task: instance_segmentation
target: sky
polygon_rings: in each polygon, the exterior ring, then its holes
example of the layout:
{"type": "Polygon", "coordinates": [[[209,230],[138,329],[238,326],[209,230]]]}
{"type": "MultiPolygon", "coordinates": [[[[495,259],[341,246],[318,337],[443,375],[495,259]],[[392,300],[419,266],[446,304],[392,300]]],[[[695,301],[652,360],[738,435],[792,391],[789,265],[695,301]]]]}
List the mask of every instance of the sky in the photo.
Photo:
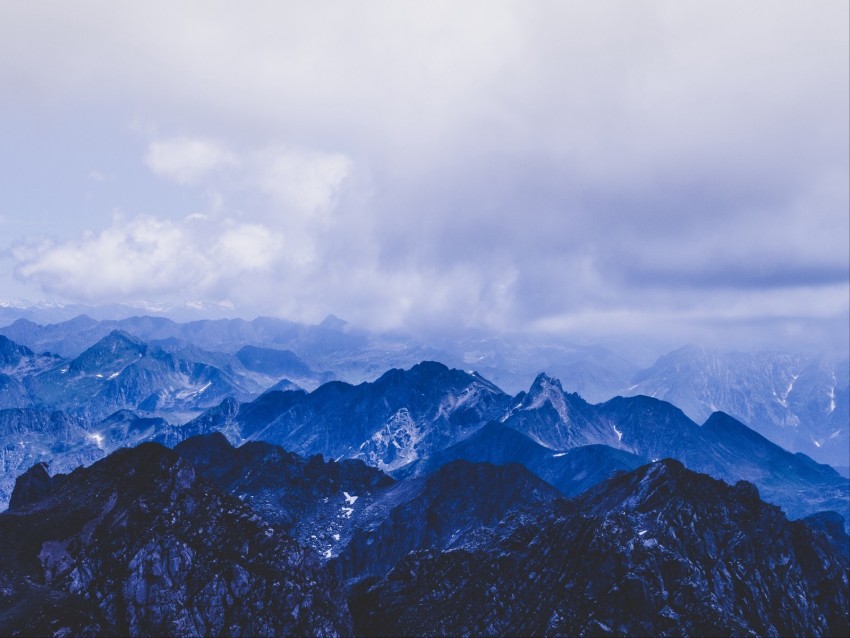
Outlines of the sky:
{"type": "Polygon", "coordinates": [[[0,299],[77,303],[206,304],[246,318],[264,314],[313,323],[332,313],[364,328],[436,335],[471,328],[497,333],[548,334],[587,339],[627,335],[738,348],[847,350],[850,313],[850,19],[847,0],[801,2],[509,2],[478,2],[2,2],[0,14],[0,299]]]}

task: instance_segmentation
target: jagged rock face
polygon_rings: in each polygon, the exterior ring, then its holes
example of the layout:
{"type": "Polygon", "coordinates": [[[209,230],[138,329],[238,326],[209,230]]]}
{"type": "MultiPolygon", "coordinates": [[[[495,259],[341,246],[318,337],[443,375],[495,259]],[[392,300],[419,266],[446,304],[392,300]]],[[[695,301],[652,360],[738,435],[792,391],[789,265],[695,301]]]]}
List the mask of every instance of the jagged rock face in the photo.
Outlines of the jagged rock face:
{"type": "Polygon", "coordinates": [[[33,466],[16,480],[15,488],[9,502],[9,510],[19,509],[29,504],[45,498],[52,491],[52,480],[48,472],[46,463],[39,463],[33,466]]]}
{"type": "Polygon", "coordinates": [[[551,501],[558,496],[557,491],[519,465],[499,467],[488,464],[450,463],[427,477],[398,484],[388,476],[358,460],[324,461],[318,456],[304,458],[267,443],[251,442],[234,449],[220,433],[189,438],[175,448],[175,452],[194,465],[198,473],[226,492],[236,495],[273,524],[319,552],[326,559],[333,559],[333,568],[345,579],[357,580],[372,575],[383,575],[409,551],[423,547],[457,547],[482,526],[498,522],[508,511],[531,504],[551,501]]]}
{"type": "Polygon", "coordinates": [[[613,445],[617,439],[612,430],[601,431],[599,425],[592,415],[592,407],[577,395],[564,392],[560,382],[543,373],[536,378],[528,392],[518,395],[511,410],[500,419],[541,445],[554,450],[563,450],[595,443],[613,445]]]}
{"type": "MultiPolygon", "coordinates": [[[[431,362],[424,362],[406,371],[392,369],[375,382],[353,386],[339,382],[327,383],[311,393],[293,392],[269,392],[250,404],[239,405],[237,416],[229,417],[242,439],[267,441],[303,455],[320,454],[334,458],[359,458],[385,471],[400,467],[434,450],[450,445],[470,435],[486,423],[504,414],[509,397],[483,378],[431,362]]],[[[225,419],[221,423],[206,414],[196,422],[191,422],[185,427],[186,436],[206,432],[228,425],[225,419]]]]}
{"type": "Polygon", "coordinates": [[[350,602],[358,635],[845,635],[848,629],[848,565],[824,536],[799,522],[789,523],[779,509],[761,502],[753,485],[741,483],[733,487],[688,471],[675,461],[663,461],[603,483],[573,502],[561,502],[535,515],[516,514],[464,549],[446,552],[431,549],[410,554],[382,579],[365,581],[353,591],[350,602]]]}
{"type": "Polygon", "coordinates": [[[56,365],[60,361],[58,357],[48,354],[37,355],[30,349],[14,342],[4,336],[0,335],[0,409],[21,408],[32,407],[33,400],[24,382],[26,376],[38,373],[56,365]]]}
{"type": "MultiPolygon", "coordinates": [[[[321,567],[317,554],[274,528],[237,499],[224,494],[196,475],[194,468],[172,452],[152,443],[130,450],[120,450],[89,468],[51,478],[51,492],[39,500],[22,499],[22,507],[0,514],[0,576],[6,609],[14,610],[34,593],[24,583],[27,578],[39,586],[37,617],[62,614],[76,603],[82,617],[54,617],[50,622],[73,633],[88,622],[106,633],[141,635],[347,635],[351,630],[346,607],[333,580],[321,567]]],[[[20,618],[11,613],[0,616],[0,634],[18,630],[20,618]]]]}
{"type": "Polygon", "coordinates": [[[822,531],[829,539],[834,549],[840,554],[850,561],[850,537],[845,530],[845,521],[839,514],[833,511],[825,511],[813,514],[802,519],[810,528],[822,531]]]}
{"type": "Polygon", "coordinates": [[[26,347],[16,343],[5,336],[0,335],[0,369],[5,369],[17,367],[21,360],[34,355],[33,351],[26,347]]]}
{"type": "Polygon", "coordinates": [[[43,370],[54,365],[60,360],[57,356],[46,353],[38,355],[28,348],[18,344],[4,336],[0,335],[0,372],[18,377],[43,370]]]}
{"type": "Polygon", "coordinates": [[[224,492],[237,496],[271,523],[327,558],[340,549],[341,538],[350,536],[350,527],[354,525],[363,510],[380,494],[396,483],[391,477],[359,460],[325,461],[319,456],[305,458],[264,442],[249,442],[238,448],[232,447],[221,433],[190,438],[175,447],[175,452],[192,464],[198,472],[224,492]]]}

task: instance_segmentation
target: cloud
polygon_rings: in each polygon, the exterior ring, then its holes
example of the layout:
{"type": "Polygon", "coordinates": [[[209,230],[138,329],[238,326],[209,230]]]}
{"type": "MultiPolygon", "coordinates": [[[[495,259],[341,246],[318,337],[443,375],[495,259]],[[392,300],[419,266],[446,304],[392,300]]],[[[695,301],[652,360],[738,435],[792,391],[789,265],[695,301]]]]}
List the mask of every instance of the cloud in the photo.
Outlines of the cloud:
{"type": "Polygon", "coordinates": [[[236,163],[236,157],[219,143],[205,139],[180,137],[163,140],[156,140],[150,143],[144,159],[147,166],[156,174],[184,185],[196,183],[211,173],[236,163]]]}
{"type": "Polygon", "coordinates": [[[274,198],[284,209],[307,215],[330,210],[334,205],[335,197],[353,168],[351,160],[342,153],[327,153],[292,149],[260,151],[254,158],[256,169],[256,180],[259,188],[274,198]]]}
{"type": "Polygon", "coordinates": [[[35,203],[14,173],[30,140],[0,146],[0,188],[17,208],[3,202],[8,220],[40,218],[58,237],[49,245],[27,242],[18,252],[18,276],[57,295],[178,294],[183,285],[196,295],[232,299],[244,315],[273,312],[294,318],[319,319],[329,311],[366,326],[440,330],[467,325],[519,330],[641,330],[655,334],[724,333],[732,320],[754,339],[768,333],[782,346],[791,333],[776,322],[793,321],[843,345],[847,332],[822,323],[830,312],[840,325],[847,310],[850,161],[847,157],[850,60],[847,3],[714,2],[574,3],[472,2],[438,3],[320,4],[257,2],[250,11],[230,3],[148,3],[130,8],[94,2],[86,12],[65,3],[4,4],[0,11],[0,75],[6,121],[29,123],[32,130],[75,131],[63,141],[49,138],[42,153],[79,167],[80,147],[107,138],[84,166],[108,166],[110,179],[92,198],[101,208],[70,208],[78,198],[35,157],[31,173],[51,185],[52,199],[35,203]],[[114,274],[99,272],[86,253],[118,261],[114,274]],[[103,220],[116,206],[130,212],[128,221],[103,220]],[[143,240],[141,228],[158,228],[159,240],[143,240]],[[234,262],[233,278],[220,262],[234,262]]]}
{"type": "Polygon", "coordinates": [[[177,295],[184,298],[220,296],[245,277],[266,271],[279,259],[282,241],[275,233],[256,225],[225,223],[213,228],[197,228],[200,220],[192,219],[179,223],[147,217],[126,220],[117,215],[109,227],[97,233],[89,232],[77,240],[18,244],[12,251],[17,263],[17,275],[24,279],[37,281],[44,290],[65,298],[97,302],[109,300],[134,301],[153,296],[168,298],[177,295]]]}

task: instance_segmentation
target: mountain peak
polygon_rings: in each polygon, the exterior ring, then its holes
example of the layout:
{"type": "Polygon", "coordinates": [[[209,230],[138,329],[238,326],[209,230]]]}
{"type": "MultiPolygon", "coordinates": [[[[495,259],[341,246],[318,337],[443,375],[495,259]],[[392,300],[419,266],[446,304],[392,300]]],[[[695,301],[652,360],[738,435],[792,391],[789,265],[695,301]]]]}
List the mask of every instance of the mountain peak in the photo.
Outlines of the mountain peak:
{"type": "Polygon", "coordinates": [[[332,314],[328,314],[322,321],[319,325],[319,327],[324,329],[338,331],[342,331],[348,323],[347,321],[343,320],[332,314]]]}
{"type": "Polygon", "coordinates": [[[9,503],[9,510],[19,509],[31,503],[38,501],[50,492],[52,480],[47,470],[48,468],[47,463],[41,462],[34,465],[22,475],[17,478],[9,503]]]}
{"type": "Polygon", "coordinates": [[[564,391],[559,379],[550,376],[544,372],[540,372],[537,376],[532,384],[528,394],[532,396],[544,393],[558,392],[563,395],[564,391]]]}
{"type": "Polygon", "coordinates": [[[434,361],[425,360],[413,366],[409,371],[428,376],[434,376],[448,372],[449,368],[445,364],[434,361]]]}
{"type": "Polygon", "coordinates": [[[80,372],[116,372],[144,355],[147,350],[147,345],[142,341],[126,332],[117,329],[112,331],[85,351],[71,363],[71,368],[80,372]]]}

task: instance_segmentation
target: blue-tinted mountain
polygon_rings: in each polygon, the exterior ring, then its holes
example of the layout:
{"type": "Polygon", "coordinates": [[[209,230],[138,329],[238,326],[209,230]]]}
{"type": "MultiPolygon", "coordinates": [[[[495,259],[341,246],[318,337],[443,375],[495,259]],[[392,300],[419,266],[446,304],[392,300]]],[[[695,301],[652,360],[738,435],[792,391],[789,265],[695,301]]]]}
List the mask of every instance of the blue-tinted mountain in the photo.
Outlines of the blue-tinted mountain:
{"type": "Polygon", "coordinates": [[[192,414],[217,404],[226,397],[248,398],[260,392],[260,386],[249,384],[235,375],[208,362],[215,356],[190,349],[171,350],[147,344],[125,332],[113,331],[72,360],[35,375],[25,377],[24,382],[35,403],[56,409],[63,409],[97,420],[123,408],[161,414],[167,412],[192,414]]]}
{"type": "Polygon", "coordinates": [[[122,447],[133,447],[143,442],[161,442],[161,439],[166,438],[172,427],[165,419],[158,417],[141,416],[129,410],[122,409],[108,416],[91,427],[92,432],[91,436],[97,435],[97,440],[103,449],[112,451],[122,447]]]}
{"type": "Polygon", "coordinates": [[[1,634],[70,635],[89,632],[104,635],[347,635],[352,632],[346,604],[334,580],[314,552],[273,527],[241,501],[216,489],[176,454],[154,443],[118,451],[91,467],[45,480],[44,472],[29,472],[20,485],[26,496],[15,495],[16,508],[0,514],[0,630],[1,634]]]}
{"type": "Polygon", "coordinates": [[[566,451],[578,446],[600,444],[626,451],[648,460],[671,458],[681,461],[689,468],[732,483],[743,479],[756,484],[767,501],[781,505],[793,519],[822,510],[835,510],[850,520],[850,482],[828,466],[819,464],[802,454],[793,454],[779,447],[733,418],[721,413],[715,414],[701,427],[670,403],[646,396],[618,397],[599,405],[589,405],[576,395],[566,393],[556,381],[541,374],[527,394],[521,395],[503,422],[506,426],[514,428],[554,451],[566,451]]]}
{"type": "Polygon", "coordinates": [[[303,391],[306,389],[293,382],[288,379],[283,379],[266,389],[264,393],[274,392],[299,391],[303,391]]]}
{"type": "Polygon", "coordinates": [[[20,345],[0,334],[0,409],[29,407],[33,405],[33,401],[24,383],[26,377],[56,366],[62,360],[58,357],[47,353],[38,355],[25,346],[20,345]]]}
{"type": "Polygon", "coordinates": [[[320,373],[313,371],[307,363],[290,350],[260,347],[248,345],[239,349],[234,356],[240,367],[239,374],[249,377],[266,391],[304,388],[314,389],[323,383],[336,379],[332,373],[320,373]]]}
{"type": "Polygon", "coordinates": [[[468,438],[452,446],[435,452],[393,472],[393,476],[400,478],[428,474],[453,461],[462,460],[477,463],[485,462],[500,465],[515,463],[522,465],[538,477],[557,488],[562,495],[574,496],[594,485],[609,478],[617,472],[630,471],[644,464],[648,461],[629,452],[604,445],[591,445],[573,448],[565,452],[556,452],[533,441],[527,436],[497,421],[485,426],[468,438]]]}
{"type": "Polygon", "coordinates": [[[489,421],[497,419],[506,408],[510,398],[498,388],[478,375],[450,369],[440,363],[424,362],[406,371],[395,369],[388,371],[376,381],[355,386],[341,382],[329,382],[310,393],[293,391],[265,393],[253,402],[236,406],[231,402],[187,424],[184,428],[187,436],[221,430],[232,440],[261,440],[275,444],[302,455],[322,454],[332,458],[359,458],[386,471],[400,467],[432,451],[446,447],[472,434],[489,421]]]}
{"type": "Polygon", "coordinates": [[[340,535],[358,519],[360,512],[382,492],[394,485],[395,481],[384,473],[358,460],[325,461],[318,455],[305,458],[264,442],[250,442],[236,448],[220,433],[189,438],[175,447],[174,451],[194,466],[200,475],[208,479],[218,488],[241,499],[276,527],[329,558],[332,548],[339,547],[340,535]]]}
{"type": "Polygon", "coordinates": [[[382,472],[358,460],[325,461],[319,455],[305,458],[268,443],[250,442],[235,449],[221,433],[191,437],[175,447],[174,451],[195,467],[197,472],[224,492],[237,496],[275,526],[332,560],[334,567],[345,579],[358,580],[368,576],[383,575],[410,551],[425,547],[456,547],[482,527],[498,522],[512,509],[550,501],[559,495],[556,490],[517,464],[501,466],[455,462],[440,468],[429,476],[398,483],[382,472]]]}
{"type": "MultiPolygon", "coordinates": [[[[438,360],[459,368],[472,368],[512,393],[524,388],[540,370],[563,380],[564,387],[592,402],[602,402],[618,394],[651,396],[673,402],[696,422],[703,422],[714,410],[729,413],[786,449],[803,452],[821,462],[844,466],[850,442],[850,361],[847,357],[783,353],[723,353],[690,346],[660,356],[649,355],[650,349],[621,341],[612,348],[516,335],[498,338],[472,330],[430,343],[402,334],[377,334],[358,330],[333,316],[317,325],[304,325],[273,318],[200,320],[180,323],[161,317],[140,316],[97,321],[87,316],[81,316],[45,327],[23,318],[0,330],[7,337],[37,352],[52,351],[72,359],[113,330],[122,330],[148,343],[181,343],[232,355],[245,346],[292,351],[313,370],[322,370],[352,384],[375,379],[390,367],[408,367],[424,359],[438,360]]],[[[330,377],[292,380],[310,390],[330,377]]],[[[280,379],[261,384],[266,388],[280,379]]]]}
{"type": "Polygon", "coordinates": [[[250,346],[243,346],[234,356],[249,370],[279,377],[301,377],[310,375],[312,372],[307,364],[290,350],[280,350],[250,346]]]}
{"type": "Polygon", "coordinates": [[[112,328],[85,315],[80,315],[75,318],[57,323],[45,325],[38,324],[28,319],[19,319],[0,330],[8,338],[37,352],[52,352],[64,357],[72,357],[78,355],[91,345],[108,334],[112,328]]]}
{"type": "Polygon", "coordinates": [[[511,427],[523,433],[542,446],[561,451],[590,444],[615,444],[617,440],[612,429],[597,421],[593,407],[576,394],[565,392],[558,380],[542,373],[535,380],[527,393],[520,393],[513,402],[512,409],[500,419],[511,427]]]}
{"type": "Polygon", "coordinates": [[[761,501],[755,486],[742,482],[733,487],[688,470],[676,461],[664,460],[602,483],[574,501],[556,501],[533,513],[518,512],[453,552],[433,549],[409,553],[387,576],[364,581],[353,590],[350,600],[357,635],[846,635],[848,628],[848,562],[836,552],[825,535],[800,522],[789,522],[779,509],[761,501]]]}
{"type": "Polygon", "coordinates": [[[0,511],[6,507],[14,486],[15,478],[36,463],[47,462],[54,472],[69,471],[80,465],[88,464],[102,457],[105,453],[84,420],[61,412],[36,408],[0,409],[0,488],[0,511]]]}
{"type": "Polygon", "coordinates": [[[0,335],[0,370],[5,370],[17,368],[22,361],[34,357],[34,352],[28,348],[18,344],[4,336],[0,335]]]}
{"type": "Polygon", "coordinates": [[[802,452],[821,462],[846,466],[850,444],[850,362],[847,358],[767,352],[751,353],[726,353],[690,346],[660,357],[654,365],[635,374],[625,394],[634,395],[649,395],[672,402],[698,423],[703,421],[713,412],[722,411],[732,415],[774,442],[789,450],[802,452]]]}

